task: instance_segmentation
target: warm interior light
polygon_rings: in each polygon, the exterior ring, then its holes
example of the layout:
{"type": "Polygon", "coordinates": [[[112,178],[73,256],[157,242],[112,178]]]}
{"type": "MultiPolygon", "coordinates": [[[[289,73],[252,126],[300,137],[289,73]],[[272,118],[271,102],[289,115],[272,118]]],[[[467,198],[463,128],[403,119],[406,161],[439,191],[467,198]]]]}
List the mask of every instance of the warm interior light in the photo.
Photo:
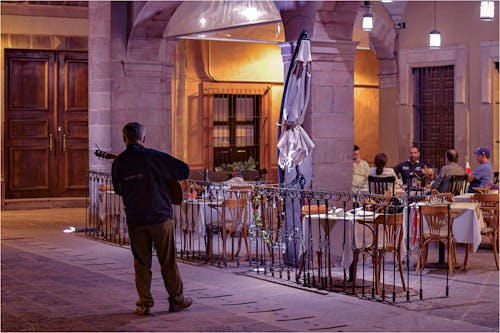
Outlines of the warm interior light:
{"type": "Polygon", "coordinates": [[[494,19],[494,12],[495,8],[494,1],[481,1],[480,8],[480,19],[483,21],[493,21],[494,19]]]}
{"type": "Polygon", "coordinates": [[[183,1],[175,10],[164,32],[164,37],[170,38],[218,40],[231,41],[244,41],[266,43],[272,43],[284,41],[284,34],[282,27],[276,28],[276,24],[281,25],[281,14],[272,0],[239,0],[237,1],[183,1]]]}
{"type": "Polygon", "coordinates": [[[429,33],[429,47],[432,48],[440,48],[441,44],[441,36],[439,31],[435,30],[434,30],[429,33]]]}
{"type": "Polygon", "coordinates": [[[260,14],[258,10],[254,7],[246,7],[241,13],[247,20],[251,21],[256,20],[259,18],[260,14]]]}
{"type": "Polygon", "coordinates": [[[365,31],[372,31],[373,29],[373,18],[371,14],[367,13],[368,14],[363,15],[362,20],[362,30],[365,31]]]}

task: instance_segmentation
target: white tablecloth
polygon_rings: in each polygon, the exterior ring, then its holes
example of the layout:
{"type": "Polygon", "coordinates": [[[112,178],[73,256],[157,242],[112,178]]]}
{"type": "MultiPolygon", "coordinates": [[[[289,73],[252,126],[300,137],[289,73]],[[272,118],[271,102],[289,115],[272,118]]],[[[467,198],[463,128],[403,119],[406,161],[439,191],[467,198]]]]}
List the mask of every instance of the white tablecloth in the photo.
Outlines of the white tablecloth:
{"type": "MultiPolygon", "coordinates": [[[[457,243],[473,244],[473,251],[476,252],[481,242],[481,229],[484,225],[483,219],[479,204],[475,203],[456,202],[451,204],[450,209],[461,211],[460,215],[456,216],[453,223],[453,234],[457,243]]],[[[411,206],[410,217],[410,248],[418,247],[419,243],[418,241],[419,232],[417,227],[417,234],[415,238],[413,236],[414,210],[411,206]],[[412,240],[417,240],[414,244],[412,240]]],[[[407,209],[405,206],[404,211],[404,238],[403,242],[405,247],[407,234],[406,230],[407,224],[407,209]]]]}
{"type": "MultiPolygon", "coordinates": [[[[303,244],[306,252],[309,248],[309,229],[311,230],[312,246],[313,251],[323,252],[323,256],[328,255],[327,251],[328,247],[325,248],[326,236],[326,228],[330,228],[328,233],[330,254],[334,265],[338,262],[343,268],[348,269],[353,260],[353,242],[358,249],[369,246],[373,241],[373,235],[372,231],[361,223],[355,222],[353,214],[315,214],[307,215],[303,218],[302,225],[302,231],[305,243],[303,244]]],[[[357,211],[355,219],[363,219],[361,213],[357,211]]],[[[371,215],[366,217],[367,220],[375,218],[371,215]]]]}
{"type": "MultiPolygon", "coordinates": [[[[201,199],[190,199],[183,201],[182,205],[174,206],[174,218],[181,226],[184,231],[192,231],[195,239],[203,238],[206,234],[206,226],[213,224],[215,222],[220,220],[221,206],[223,199],[213,200],[212,201],[201,199]]],[[[247,224],[248,226],[253,218],[252,211],[251,202],[248,200],[247,215],[247,224]]]]}
{"type": "Polygon", "coordinates": [[[206,234],[206,226],[211,225],[214,221],[218,221],[220,218],[219,208],[222,201],[213,201],[193,199],[189,199],[182,202],[182,205],[174,206],[174,219],[179,223],[183,230],[192,231],[195,239],[203,238],[206,234]]]}
{"type": "Polygon", "coordinates": [[[100,191],[99,196],[99,216],[101,220],[105,220],[107,216],[118,216],[122,215],[125,216],[123,202],[121,197],[116,194],[113,190],[107,190],[103,191],[100,191]]]}
{"type": "Polygon", "coordinates": [[[464,193],[466,194],[457,195],[459,196],[454,196],[454,201],[457,202],[464,202],[468,203],[472,202],[472,196],[475,194],[473,193],[464,193]]]}

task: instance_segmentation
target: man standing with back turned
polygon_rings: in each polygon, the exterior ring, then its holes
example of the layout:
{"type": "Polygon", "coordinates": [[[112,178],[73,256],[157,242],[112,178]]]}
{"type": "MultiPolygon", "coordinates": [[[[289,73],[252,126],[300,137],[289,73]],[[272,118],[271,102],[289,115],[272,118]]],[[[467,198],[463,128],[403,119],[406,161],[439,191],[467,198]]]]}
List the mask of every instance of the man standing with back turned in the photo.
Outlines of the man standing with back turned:
{"type": "Polygon", "coordinates": [[[164,284],[169,296],[169,312],[177,312],[189,307],[193,303],[192,299],[183,295],[183,285],[176,262],[176,251],[175,247],[172,202],[168,181],[186,179],[189,173],[189,168],[187,164],[165,153],[152,149],[145,148],[143,144],[145,140],[145,128],[139,123],[133,122],[125,125],[122,130],[123,138],[127,148],[114,161],[112,167],[112,179],[115,192],[122,197],[125,208],[132,252],[134,257],[135,281],[139,299],[136,304],[136,314],[147,315],[154,303],[150,290],[152,274],[151,270],[152,258],[152,247],[154,243],[161,270],[164,284]]]}

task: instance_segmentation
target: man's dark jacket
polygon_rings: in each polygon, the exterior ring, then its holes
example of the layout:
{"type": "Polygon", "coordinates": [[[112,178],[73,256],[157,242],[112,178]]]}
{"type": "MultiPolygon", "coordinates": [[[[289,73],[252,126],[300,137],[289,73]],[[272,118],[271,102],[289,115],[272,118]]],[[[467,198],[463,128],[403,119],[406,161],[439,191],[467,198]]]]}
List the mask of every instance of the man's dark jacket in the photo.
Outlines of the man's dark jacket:
{"type": "Polygon", "coordinates": [[[146,148],[138,144],[129,144],[126,149],[114,161],[112,167],[112,179],[115,193],[123,197],[128,227],[132,229],[137,226],[161,223],[173,217],[170,189],[167,184],[167,180],[177,180],[186,179],[189,174],[189,165],[165,153],[152,149],[146,148]]]}

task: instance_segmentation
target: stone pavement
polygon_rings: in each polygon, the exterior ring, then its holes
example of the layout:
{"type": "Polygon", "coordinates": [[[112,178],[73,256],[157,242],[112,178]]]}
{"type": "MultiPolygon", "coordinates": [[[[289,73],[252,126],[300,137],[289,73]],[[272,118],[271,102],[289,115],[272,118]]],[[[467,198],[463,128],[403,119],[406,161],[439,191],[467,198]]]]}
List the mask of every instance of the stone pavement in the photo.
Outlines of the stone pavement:
{"type": "MultiPolygon", "coordinates": [[[[86,238],[82,233],[65,234],[61,231],[69,225],[84,225],[86,210],[79,208],[62,208],[41,210],[3,211],[1,223],[1,331],[281,331],[499,331],[499,276],[494,264],[491,250],[480,250],[472,256],[468,272],[458,272],[451,277],[449,298],[438,298],[391,305],[334,293],[314,292],[257,279],[239,270],[224,269],[198,264],[178,263],[185,286],[185,294],[194,298],[194,305],[185,312],[170,313],[157,262],[154,267],[152,292],[156,302],[151,316],[138,316],[134,314],[136,295],[133,279],[132,256],[129,249],[86,238]]],[[[436,283],[442,284],[443,275],[436,275],[436,283]]]]}

